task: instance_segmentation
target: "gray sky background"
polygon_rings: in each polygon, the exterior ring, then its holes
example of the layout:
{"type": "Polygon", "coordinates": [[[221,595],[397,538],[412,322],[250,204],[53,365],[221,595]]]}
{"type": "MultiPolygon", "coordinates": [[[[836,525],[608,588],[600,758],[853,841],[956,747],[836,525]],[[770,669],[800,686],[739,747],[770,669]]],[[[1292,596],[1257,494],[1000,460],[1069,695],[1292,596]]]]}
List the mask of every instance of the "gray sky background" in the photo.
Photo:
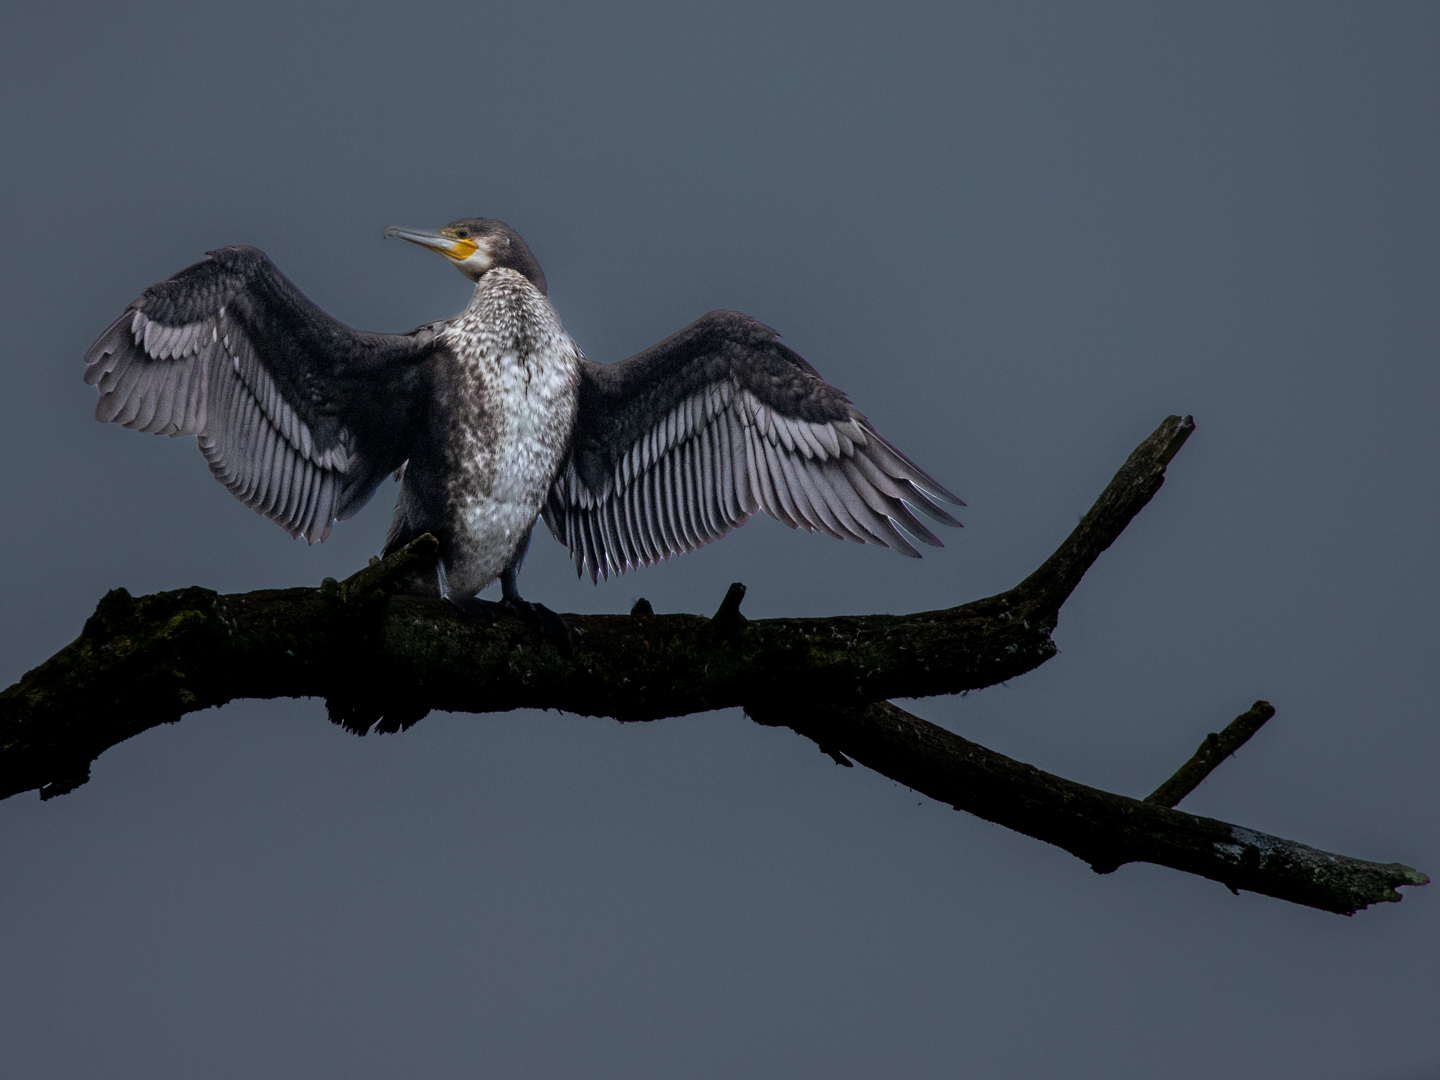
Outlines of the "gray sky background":
{"type": "MultiPolygon", "coordinates": [[[[1199,424],[1159,494],[1064,608],[1055,661],[1007,687],[912,706],[971,739],[1079,781],[1143,796],[1214,730],[1263,696],[1279,715],[1183,807],[1344,853],[1439,871],[1436,544],[1440,11],[1434,4],[742,5],[468,4],[11,5],[0,19],[0,258],[4,684],[72,640],[104,590],[297,586],[354,570],[381,545],[395,487],[311,550],[231,499],[192,446],[96,424],[80,367],[84,348],[138,292],[226,242],[260,245],[313,300],[350,324],[395,332],[460,309],[470,286],[434,256],[379,237],[387,221],[427,227],[472,214],[506,219],[538,253],[566,327],[595,360],[629,356],[714,307],[736,307],[774,326],[904,449],[969,502],[965,530],[920,563],[758,521],[713,548],[594,589],[540,533],[524,575],[525,594],[562,611],[714,610],[729,581],[745,581],[750,616],[917,610],[977,598],[1014,584],[1064,537],[1132,447],[1173,411],[1199,424]]],[[[955,812],[731,712],[631,726],[554,714],[430,717],[407,735],[356,739],[327,723],[321,701],[240,703],[137,738],[100,758],[89,786],[44,805],[31,793],[0,804],[0,1057],[7,1075],[128,1078],[653,1077],[1302,1077],[1389,1080],[1440,1075],[1440,897],[1433,888],[1346,920],[1143,865],[1100,878],[1065,853],[955,812]]]]}

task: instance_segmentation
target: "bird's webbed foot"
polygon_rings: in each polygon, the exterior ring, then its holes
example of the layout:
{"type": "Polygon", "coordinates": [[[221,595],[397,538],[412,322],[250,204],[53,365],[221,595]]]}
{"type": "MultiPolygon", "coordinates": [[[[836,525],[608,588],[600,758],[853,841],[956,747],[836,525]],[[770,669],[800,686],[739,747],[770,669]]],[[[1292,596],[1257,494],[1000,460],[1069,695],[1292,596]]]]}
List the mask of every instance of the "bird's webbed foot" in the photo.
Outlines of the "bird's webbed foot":
{"type": "Polygon", "coordinates": [[[484,621],[488,625],[492,625],[503,615],[512,613],[509,607],[503,603],[481,599],[476,596],[460,596],[450,595],[445,598],[464,615],[484,621]]]}
{"type": "Polygon", "coordinates": [[[568,627],[559,615],[544,605],[524,600],[516,597],[501,602],[529,626],[550,640],[565,658],[570,659],[574,656],[573,639],[568,627]]]}
{"type": "Polygon", "coordinates": [[[447,600],[466,616],[484,619],[491,625],[499,618],[505,615],[514,615],[533,630],[550,640],[565,658],[570,659],[574,656],[573,640],[568,627],[559,615],[544,605],[527,601],[517,597],[507,598],[497,602],[474,597],[449,596],[447,600]]]}

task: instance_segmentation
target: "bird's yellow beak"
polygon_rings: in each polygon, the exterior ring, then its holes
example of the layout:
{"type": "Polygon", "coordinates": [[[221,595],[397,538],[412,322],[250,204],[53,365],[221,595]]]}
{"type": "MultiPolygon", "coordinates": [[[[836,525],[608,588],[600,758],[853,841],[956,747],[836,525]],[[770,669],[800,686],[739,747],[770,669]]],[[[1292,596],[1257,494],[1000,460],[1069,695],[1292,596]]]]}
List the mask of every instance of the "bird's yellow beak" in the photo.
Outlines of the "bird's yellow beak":
{"type": "Polygon", "coordinates": [[[387,225],[382,232],[383,237],[396,237],[440,253],[457,262],[464,262],[476,252],[478,245],[470,239],[456,239],[438,231],[408,229],[395,225],[387,225]]]}

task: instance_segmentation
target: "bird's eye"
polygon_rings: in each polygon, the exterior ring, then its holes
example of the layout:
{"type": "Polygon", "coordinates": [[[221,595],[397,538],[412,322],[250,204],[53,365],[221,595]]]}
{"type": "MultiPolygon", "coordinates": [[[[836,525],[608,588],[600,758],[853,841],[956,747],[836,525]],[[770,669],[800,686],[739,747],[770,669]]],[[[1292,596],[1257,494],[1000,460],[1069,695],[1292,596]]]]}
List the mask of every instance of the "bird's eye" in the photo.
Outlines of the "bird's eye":
{"type": "Polygon", "coordinates": [[[468,230],[459,230],[456,234],[457,238],[462,239],[466,239],[470,236],[468,230]]]}

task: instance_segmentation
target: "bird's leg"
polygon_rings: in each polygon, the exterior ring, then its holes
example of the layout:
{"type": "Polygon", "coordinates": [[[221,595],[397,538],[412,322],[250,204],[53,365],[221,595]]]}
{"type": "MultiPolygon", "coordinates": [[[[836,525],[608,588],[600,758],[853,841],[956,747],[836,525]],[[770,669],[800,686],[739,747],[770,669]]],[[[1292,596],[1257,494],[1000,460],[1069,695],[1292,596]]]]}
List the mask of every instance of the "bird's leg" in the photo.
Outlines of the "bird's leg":
{"type": "Polygon", "coordinates": [[[567,627],[559,615],[543,605],[529,602],[520,597],[517,584],[518,569],[528,549],[529,533],[501,574],[502,600],[498,602],[486,600],[476,596],[463,596],[454,594],[449,590],[443,561],[436,563],[440,595],[466,616],[483,619],[491,626],[501,616],[509,614],[519,618],[534,630],[550,639],[565,658],[573,657],[573,640],[567,627]]]}
{"type": "Polygon", "coordinates": [[[533,628],[548,637],[566,659],[573,656],[573,641],[568,628],[560,616],[544,605],[527,601],[521,598],[518,591],[518,571],[528,549],[530,538],[529,533],[501,574],[502,598],[501,605],[507,608],[533,628]]]}
{"type": "Polygon", "coordinates": [[[437,576],[440,596],[466,616],[482,619],[488,624],[493,625],[497,618],[508,611],[502,604],[481,599],[477,596],[456,595],[450,591],[443,559],[437,561],[437,576]]]}

